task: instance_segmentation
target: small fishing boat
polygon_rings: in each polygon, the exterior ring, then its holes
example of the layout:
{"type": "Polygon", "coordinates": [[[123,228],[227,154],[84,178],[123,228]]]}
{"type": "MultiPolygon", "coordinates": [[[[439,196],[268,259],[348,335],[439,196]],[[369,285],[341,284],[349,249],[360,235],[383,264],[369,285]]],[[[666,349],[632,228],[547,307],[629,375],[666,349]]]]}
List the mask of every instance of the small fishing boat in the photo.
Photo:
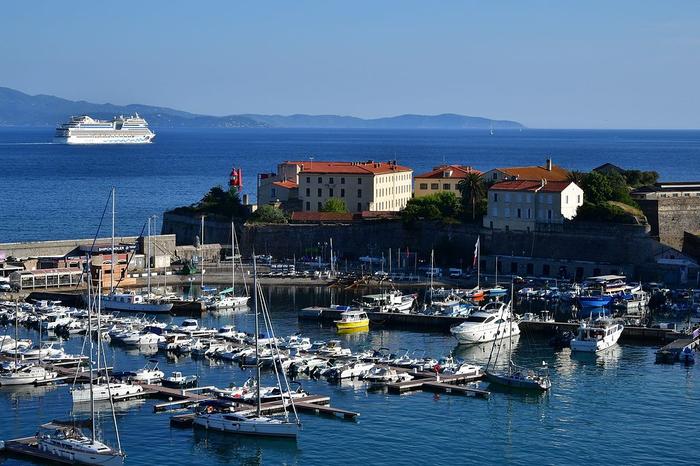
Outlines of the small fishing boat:
{"type": "Polygon", "coordinates": [[[366,312],[352,310],[341,313],[341,319],[334,322],[338,330],[346,330],[365,329],[369,328],[369,319],[366,312]]]}
{"type": "Polygon", "coordinates": [[[21,385],[26,385],[49,382],[59,376],[55,371],[46,370],[44,367],[30,364],[25,366],[19,367],[9,371],[0,374],[0,386],[21,385]]]}
{"type": "Polygon", "coordinates": [[[406,372],[400,372],[395,370],[395,369],[384,366],[377,366],[370,370],[363,378],[366,381],[371,385],[385,385],[390,383],[394,383],[412,380],[413,376],[406,372]]]}
{"type": "Polygon", "coordinates": [[[159,383],[163,379],[165,375],[162,371],[158,369],[158,360],[151,359],[149,364],[138,370],[129,374],[131,379],[132,380],[138,382],[149,384],[159,383]]]}

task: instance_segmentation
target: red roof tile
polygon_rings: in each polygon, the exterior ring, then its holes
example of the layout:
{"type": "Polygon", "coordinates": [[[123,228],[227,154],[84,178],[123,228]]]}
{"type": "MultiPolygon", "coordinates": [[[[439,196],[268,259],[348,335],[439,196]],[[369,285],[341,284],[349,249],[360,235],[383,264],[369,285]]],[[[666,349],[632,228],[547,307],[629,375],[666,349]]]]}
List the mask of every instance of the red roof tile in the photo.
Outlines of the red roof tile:
{"type": "Polygon", "coordinates": [[[354,216],[353,213],[322,212],[292,212],[291,219],[294,222],[348,222],[352,221],[354,216]]]}
{"type": "Polygon", "coordinates": [[[543,187],[541,181],[519,180],[515,181],[505,181],[492,185],[488,190],[509,191],[525,191],[534,192],[538,191],[543,192],[561,192],[574,182],[568,181],[548,181],[543,187]]]}
{"type": "Polygon", "coordinates": [[[482,172],[469,166],[453,165],[443,165],[433,168],[432,171],[415,176],[415,178],[444,178],[461,179],[466,178],[469,173],[476,173],[481,174],[482,172]],[[445,172],[452,171],[448,177],[445,172]]]}
{"type": "MultiPolygon", "coordinates": [[[[385,174],[412,170],[410,168],[386,162],[376,162],[372,161],[362,162],[336,162],[307,161],[299,164],[301,164],[301,173],[327,174],[385,174]]],[[[300,162],[291,162],[295,164],[300,162]]]]}
{"type": "Polygon", "coordinates": [[[495,169],[502,172],[508,176],[513,177],[519,180],[526,180],[537,181],[544,179],[551,181],[567,181],[569,172],[565,169],[556,165],[552,165],[552,169],[549,171],[546,167],[540,166],[515,167],[501,168],[495,169]]]}
{"type": "Polygon", "coordinates": [[[277,181],[272,183],[273,185],[281,187],[288,189],[293,189],[298,187],[297,183],[290,180],[285,180],[281,181],[277,181]]]}

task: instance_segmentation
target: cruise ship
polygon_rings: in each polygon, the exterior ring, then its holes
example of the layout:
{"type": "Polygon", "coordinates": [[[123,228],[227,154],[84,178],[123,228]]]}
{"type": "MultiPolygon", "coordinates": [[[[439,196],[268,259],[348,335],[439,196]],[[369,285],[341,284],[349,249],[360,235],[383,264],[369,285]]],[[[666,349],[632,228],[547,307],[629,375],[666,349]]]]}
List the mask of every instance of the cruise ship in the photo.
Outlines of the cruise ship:
{"type": "Polygon", "coordinates": [[[116,117],[110,121],[94,119],[86,115],[73,117],[66,123],[61,124],[56,130],[54,142],[69,144],[137,144],[150,143],[156,135],[148,127],[147,121],[136,113],[129,117],[122,116],[116,117]]]}

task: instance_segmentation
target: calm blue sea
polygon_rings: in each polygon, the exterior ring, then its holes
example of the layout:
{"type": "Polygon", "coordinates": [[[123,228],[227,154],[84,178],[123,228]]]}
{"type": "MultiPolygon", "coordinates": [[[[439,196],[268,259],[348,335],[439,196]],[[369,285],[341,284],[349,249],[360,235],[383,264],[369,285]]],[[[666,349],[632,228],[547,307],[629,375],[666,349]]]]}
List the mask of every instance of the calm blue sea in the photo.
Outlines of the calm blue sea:
{"type": "Polygon", "coordinates": [[[159,215],[166,209],[195,202],[211,187],[218,184],[226,185],[231,166],[243,167],[245,192],[255,195],[256,173],[274,170],[279,161],[290,159],[396,160],[419,173],[443,162],[466,164],[484,170],[500,166],[542,164],[548,156],[556,163],[571,169],[588,170],[606,162],[660,172],[665,180],[700,180],[700,131],[626,131],[542,130],[502,131],[490,136],[487,131],[303,130],[159,130],[154,144],[134,146],[94,146],[80,147],[52,144],[53,128],[31,129],[0,128],[0,242],[93,237],[111,186],[117,187],[117,234],[137,235],[150,215],[159,215]]]}
{"type": "MultiPolygon", "coordinates": [[[[700,404],[700,368],[675,365],[655,365],[653,347],[621,344],[598,356],[572,355],[568,349],[553,353],[544,340],[522,336],[515,343],[514,358],[517,363],[538,365],[545,361],[551,366],[552,390],[543,395],[494,391],[489,400],[417,392],[400,396],[368,391],[361,381],[331,385],[324,381],[300,380],[304,387],[313,393],[330,395],[333,405],[362,413],[356,422],[302,414],[303,430],[297,442],[260,440],[169,427],[169,413],[152,413],[156,400],[132,401],[118,404],[118,424],[128,464],[210,465],[215,464],[268,464],[311,465],[346,464],[390,465],[399,464],[557,464],[635,465],[652,464],[697,464],[697,415],[700,404]]],[[[446,334],[373,329],[370,333],[336,336],[332,328],[297,321],[295,308],[329,302],[330,296],[323,289],[268,288],[270,307],[277,332],[284,336],[299,331],[313,339],[339,338],[352,349],[387,347],[393,350],[421,348],[438,357],[453,351],[460,357],[484,364],[488,359],[490,344],[467,348],[456,347],[454,339],[446,334]]],[[[0,440],[33,434],[38,424],[49,420],[85,417],[85,408],[72,407],[68,385],[52,387],[0,388],[0,440]]],[[[184,357],[178,359],[110,346],[108,350],[108,363],[121,370],[134,370],[144,366],[148,358],[157,358],[163,371],[180,370],[187,374],[199,374],[203,385],[241,384],[250,374],[234,365],[184,357]]],[[[253,315],[244,313],[204,317],[204,323],[216,327],[233,322],[243,331],[253,330],[253,315]]],[[[101,415],[101,430],[107,440],[114,442],[108,410],[101,415]]],[[[83,340],[74,338],[65,346],[78,353],[83,340]]],[[[23,335],[37,340],[38,332],[22,330],[23,335]]],[[[12,326],[0,329],[0,333],[14,334],[12,326]]],[[[338,303],[351,297],[335,296],[338,303]]],[[[3,464],[22,464],[17,459],[3,464]]]]}

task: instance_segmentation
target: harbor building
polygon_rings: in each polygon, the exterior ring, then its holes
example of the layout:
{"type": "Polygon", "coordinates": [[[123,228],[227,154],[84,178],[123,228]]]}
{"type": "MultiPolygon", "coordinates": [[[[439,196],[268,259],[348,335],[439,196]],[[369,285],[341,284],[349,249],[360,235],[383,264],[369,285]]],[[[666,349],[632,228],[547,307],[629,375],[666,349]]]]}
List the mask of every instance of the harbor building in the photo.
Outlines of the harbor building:
{"type": "Polygon", "coordinates": [[[638,204],[646,217],[651,228],[650,235],[656,238],[662,243],[684,251],[685,240],[688,236],[700,233],[700,182],[659,182],[651,186],[639,188],[632,192],[631,196],[638,204]]]}
{"type": "Polygon", "coordinates": [[[258,206],[269,204],[278,205],[285,209],[289,203],[293,203],[299,199],[298,190],[298,175],[304,164],[310,162],[292,161],[285,161],[277,165],[277,171],[269,173],[262,173],[258,175],[257,192],[257,202],[258,206]]]}
{"type": "Polygon", "coordinates": [[[458,186],[460,182],[466,178],[471,173],[481,174],[481,172],[469,166],[455,165],[442,165],[433,168],[430,172],[423,173],[414,177],[414,197],[420,197],[441,192],[451,192],[461,198],[461,193],[458,186]]]}
{"type": "Polygon", "coordinates": [[[546,159],[544,166],[530,166],[502,168],[495,168],[484,173],[484,181],[487,183],[497,183],[503,181],[510,181],[514,180],[523,181],[538,181],[542,180],[553,181],[567,181],[569,174],[568,170],[554,164],[551,159],[546,159]]]}
{"type": "Polygon", "coordinates": [[[537,181],[505,181],[494,184],[488,189],[488,209],[483,221],[483,226],[492,229],[531,231],[563,224],[565,219],[569,220],[574,218],[577,210],[583,203],[583,190],[572,181],[548,181],[544,179],[537,181]]]}

